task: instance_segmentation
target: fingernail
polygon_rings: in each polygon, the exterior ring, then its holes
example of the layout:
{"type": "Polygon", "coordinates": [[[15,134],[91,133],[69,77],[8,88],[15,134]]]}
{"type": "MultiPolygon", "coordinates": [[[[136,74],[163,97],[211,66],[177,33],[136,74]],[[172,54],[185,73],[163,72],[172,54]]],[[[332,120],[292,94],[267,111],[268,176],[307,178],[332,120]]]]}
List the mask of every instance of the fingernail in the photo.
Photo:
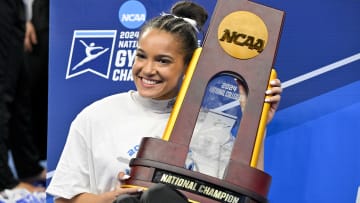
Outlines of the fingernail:
{"type": "Polygon", "coordinates": [[[276,81],[275,80],[271,80],[270,83],[271,85],[275,85],[276,83],[276,81]]]}
{"type": "Polygon", "coordinates": [[[137,192],[142,192],[143,190],[143,188],[139,188],[138,187],[137,192]]]}
{"type": "Polygon", "coordinates": [[[265,102],[271,102],[271,99],[269,98],[265,98],[265,102]]]}
{"type": "Polygon", "coordinates": [[[126,180],[124,179],[128,179],[132,176],[125,174],[122,178],[122,179],[126,180]]]}
{"type": "Polygon", "coordinates": [[[265,94],[271,94],[273,92],[269,89],[267,90],[266,90],[265,94]]]}
{"type": "Polygon", "coordinates": [[[128,178],[132,177],[126,174],[124,175],[123,175],[120,177],[119,178],[120,181],[130,179],[128,178]]]}

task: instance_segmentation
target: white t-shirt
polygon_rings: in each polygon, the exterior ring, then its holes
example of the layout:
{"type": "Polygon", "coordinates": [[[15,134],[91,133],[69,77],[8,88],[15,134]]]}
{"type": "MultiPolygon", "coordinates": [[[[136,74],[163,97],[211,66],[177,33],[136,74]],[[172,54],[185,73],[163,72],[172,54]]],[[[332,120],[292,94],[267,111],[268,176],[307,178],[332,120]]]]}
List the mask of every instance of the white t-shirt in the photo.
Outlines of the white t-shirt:
{"type": "MultiPolygon", "coordinates": [[[[129,160],[135,157],[139,147],[140,142],[143,137],[156,137],[161,138],[171,112],[175,99],[165,100],[154,100],[141,97],[134,90],[129,92],[113,95],[95,102],[87,107],[77,115],[71,125],[65,146],[52,179],[47,189],[48,193],[54,196],[69,199],[81,193],[88,193],[99,194],[113,190],[118,183],[117,176],[118,172],[129,170],[129,160]]],[[[190,146],[190,151],[186,165],[187,168],[217,177],[221,177],[229,157],[232,146],[229,142],[229,133],[235,119],[214,113],[201,113],[198,120],[190,146]]]]}
{"type": "Polygon", "coordinates": [[[72,123],[69,132],[66,143],[53,177],[47,189],[48,194],[69,199],[80,193],[91,193],[98,194],[112,190],[118,184],[117,175],[120,171],[124,171],[129,168],[128,164],[130,159],[135,157],[138,150],[140,141],[142,137],[161,137],[166,126],[175,99],[159,101],[140,97],[134,90],[129,92],[113,95],[95,102],[87,107],[81,112],[77,116],[72,123]]]}

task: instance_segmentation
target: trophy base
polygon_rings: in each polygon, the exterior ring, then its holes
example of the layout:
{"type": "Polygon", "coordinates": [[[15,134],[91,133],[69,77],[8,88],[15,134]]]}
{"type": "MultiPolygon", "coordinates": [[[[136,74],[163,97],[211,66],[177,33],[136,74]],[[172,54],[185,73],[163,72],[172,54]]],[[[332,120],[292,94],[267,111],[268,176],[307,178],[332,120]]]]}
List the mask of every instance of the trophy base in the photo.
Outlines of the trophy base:
{"type": "Polygon", "coordinates": [[[271,182],[271,177],[267,174],[257,169],[251,167],[244,164],[232,162],[231,166],[237,170],[236,177],[228,177],[221,179],[183,168],[185,158],[177,156],[173,151],[186,151],[189,149],[181,145],[155,138],[151,138],[145,137],[142,141],[139,152],[137,157],[131,160],[130,164],[131,170],[130,179],[126,180],[123,187],[129,187],[138,186],[148,188],[155,184],[160,183],[171,185],[183,193],[191,202],[210,203],[220,202],[229,203],[268,203],[266,196],[271,182]],[[169,165],[168,160],[172,160],[169,165]]]}

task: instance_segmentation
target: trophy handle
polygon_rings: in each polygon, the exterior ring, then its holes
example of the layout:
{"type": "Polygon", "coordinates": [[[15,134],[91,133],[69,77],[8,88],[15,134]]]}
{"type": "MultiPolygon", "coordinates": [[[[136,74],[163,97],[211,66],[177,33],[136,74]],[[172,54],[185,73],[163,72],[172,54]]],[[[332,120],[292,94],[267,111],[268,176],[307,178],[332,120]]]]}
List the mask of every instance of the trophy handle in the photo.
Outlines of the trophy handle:
{"type": "MultiPolygon", "coordinates": [[[[266,126],[267,125],[268,113],[270,109],[271,104],[269,103],[264,103],[260,121],[259,126],[259,130],[258,130],[254,146],[254,148],[250,164],[251,167],[257,167],[258,160],[260,152],[262,147],[265,134],[266,126]]],[[[271,88],[270,83],[270,81],[277,78],[277,73],[275,69],[272,69],[270,74],[270,78],[268,86],[267,90],[271,88]]]]}

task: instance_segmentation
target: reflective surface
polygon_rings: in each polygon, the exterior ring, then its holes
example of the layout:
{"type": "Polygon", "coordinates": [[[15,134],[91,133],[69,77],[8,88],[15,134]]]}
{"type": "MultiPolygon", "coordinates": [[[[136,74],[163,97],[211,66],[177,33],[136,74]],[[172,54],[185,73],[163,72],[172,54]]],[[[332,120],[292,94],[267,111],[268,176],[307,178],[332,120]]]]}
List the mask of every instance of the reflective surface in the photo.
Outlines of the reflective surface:
{"type": "Polygon", "coordinates": [[[221,179],[228,163],[234,142],[242,116],[242,111],[245,107],[246,103],[247,88],[241,77],[226,73],[215,76],[208,84],[203,99],[201,107],[190,145],[190,150],[186,164],[188,169],[198,171],[221,179]]]}

